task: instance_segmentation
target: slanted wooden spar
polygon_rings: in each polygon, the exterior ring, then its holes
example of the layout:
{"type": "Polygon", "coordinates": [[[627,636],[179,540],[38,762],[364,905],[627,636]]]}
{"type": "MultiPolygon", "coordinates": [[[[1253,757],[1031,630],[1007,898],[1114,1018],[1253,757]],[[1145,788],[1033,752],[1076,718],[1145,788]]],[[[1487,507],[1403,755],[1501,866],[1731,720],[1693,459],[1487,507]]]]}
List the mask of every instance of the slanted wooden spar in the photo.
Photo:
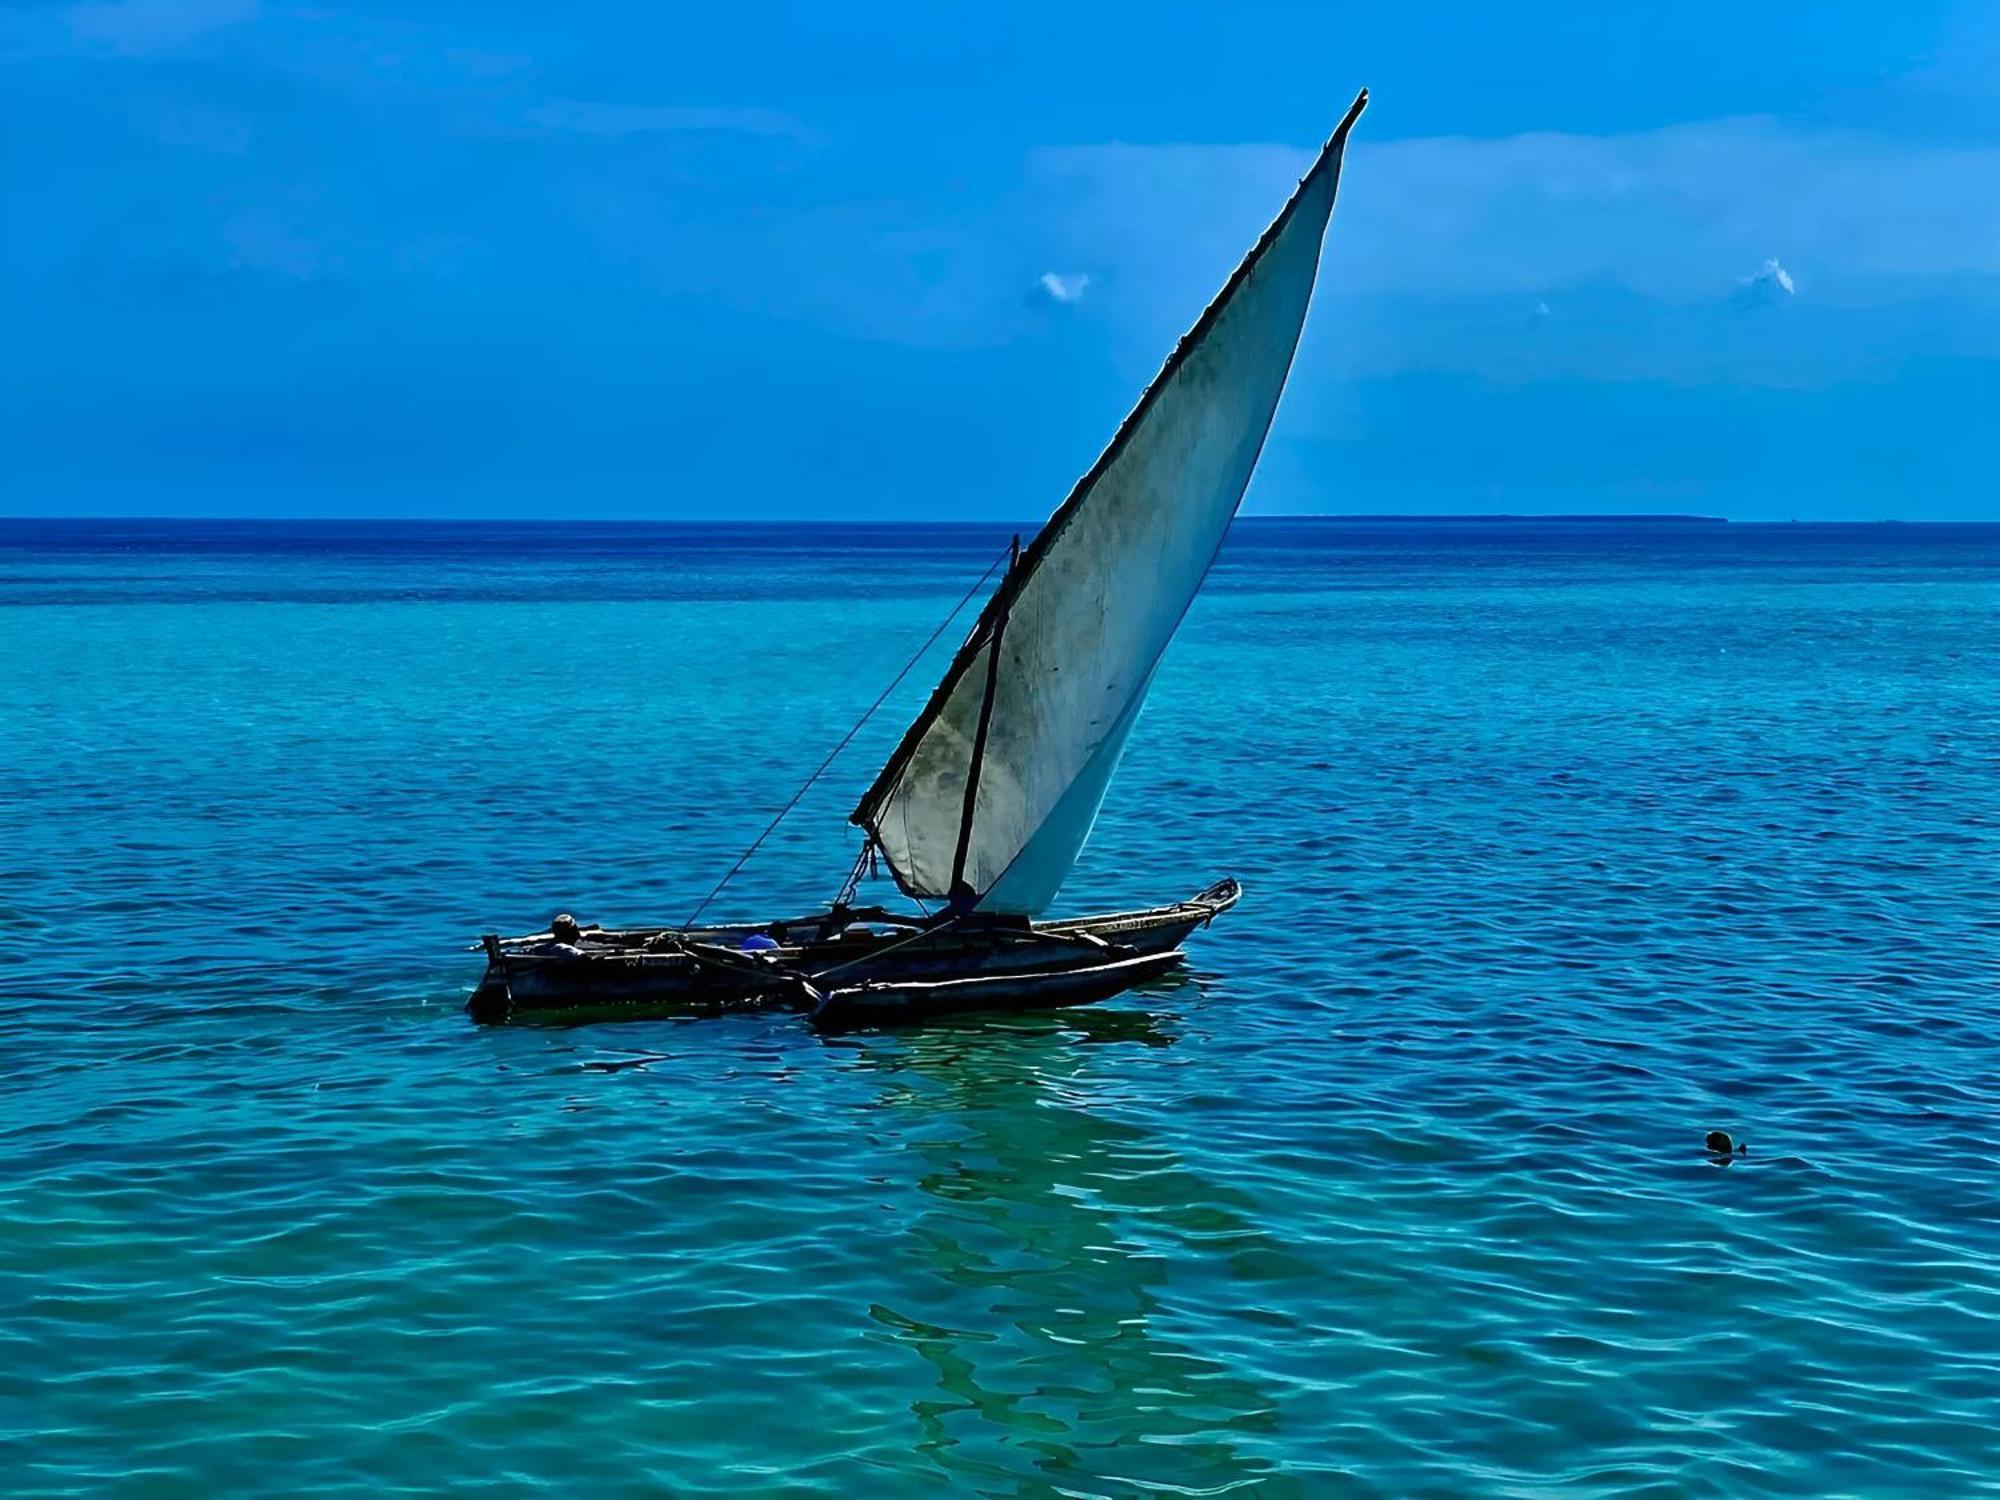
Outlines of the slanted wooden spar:
{"type": "Polygon", "coordinates": [[[1237,901],[1235,882],[1224,882],[1181,906],[1059,923],[1033,922],[1054,900],[1089,834],[1161,659],[1219,550],[1262,452],[1302,332],[1336,195],[1346,138],[1368,101],[1362,92],[1281,210],[1142,395],[1105,450],[1024,551],[1019,549],[949,668],[851,815],[906,896],[947,903],[935,918],[858,912],[841,899],[817,917],[753,927],[650,929],[636,947],[619,935],[592,933],[580,942],[487,939],[489,970],[471,1005],[481,1020],[628,1007],[662,999],[731,1008],[749,1004],[795,1004],[829,1018],[913,1018],[974,1003],[1014,1008],[1098,997],[1153,976],[1177,956],[1178,941],[1237,901]]]}

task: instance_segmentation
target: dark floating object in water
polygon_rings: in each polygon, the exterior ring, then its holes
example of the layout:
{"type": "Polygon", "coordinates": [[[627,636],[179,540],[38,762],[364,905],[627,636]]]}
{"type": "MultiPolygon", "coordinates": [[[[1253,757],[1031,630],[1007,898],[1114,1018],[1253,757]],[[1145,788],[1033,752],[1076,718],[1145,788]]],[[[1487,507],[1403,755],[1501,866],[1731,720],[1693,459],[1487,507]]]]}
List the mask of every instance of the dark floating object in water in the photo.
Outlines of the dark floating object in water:
{"type": "Polygon", "coordinates": [[[696,928],[700,915],[922,657],[927,641],[681,927],[610,933],[569,922],[525,939],[484,938],[489,968],[468,1007],[481,1022],[634,1013],[634,1007],[733,1009],[785,1005],[809,1011],[821,1027],[900,1021],[969,1009],[1024,1009],[1095,1001],[1156,976],[1179,960],[1178,943],[1239,899],[1234,880],[1171,907],[1042,923],[1089,834],[1162,657],[1216,556],[1240,505],[1283,392],[1317,278],[1348,134],[1368,101],[1362,91],[1281,210],[1167,360],[1097,460],[1024,550],[1017,538],[998,582],[935,689],[848,818],[865,836],[853,870],[827,911],[793,921],[696,928]],[[860,880],[880,862],[923,916],[853,906],[860,880]]]}
{"type": "Polygon", "coordinates": [[[1748,1149],[1747,1144],[1735,1144],[1727,1132],[1717,1130],[1709,1132],[1705,1139],[1705,1145],[1709,1152],[1718,1157],[1727,1157],[1737,1154],[1747,1154],[1748,1149]]]}

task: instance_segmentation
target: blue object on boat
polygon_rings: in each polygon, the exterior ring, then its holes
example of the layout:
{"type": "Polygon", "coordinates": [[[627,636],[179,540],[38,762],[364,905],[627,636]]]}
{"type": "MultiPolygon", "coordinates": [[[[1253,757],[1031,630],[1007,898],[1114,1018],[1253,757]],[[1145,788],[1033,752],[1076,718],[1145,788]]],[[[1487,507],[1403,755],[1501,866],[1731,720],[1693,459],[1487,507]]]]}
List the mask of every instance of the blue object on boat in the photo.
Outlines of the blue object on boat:
{"type": "Polygon", "coordinates": [[[779,944],[769,936],[761,933],[751,933],[743,939],[739,946],[742,951],[763,951],[777,948],[779,944]]]}

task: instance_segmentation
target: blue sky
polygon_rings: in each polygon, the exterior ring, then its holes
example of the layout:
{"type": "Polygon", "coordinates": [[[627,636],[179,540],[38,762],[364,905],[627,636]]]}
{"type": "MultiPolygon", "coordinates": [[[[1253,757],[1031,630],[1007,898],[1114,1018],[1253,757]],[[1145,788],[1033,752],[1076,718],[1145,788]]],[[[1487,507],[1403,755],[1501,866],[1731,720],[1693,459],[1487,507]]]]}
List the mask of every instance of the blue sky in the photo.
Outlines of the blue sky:
{"type": "Polygon", "coordinates": [[[1358,86],[1368,86],[1313,314],[1248,510],[1252,512],[1692,511],[1743,518],[2000,518],[1992,413],[2000,407],[2000,6],[1903,4],[1009,6],[279,5],[250,0],[32,2],[0,10],[0,506],[16,514],[1034,518],[1056,503],[1277,205],[1358,86]]]}

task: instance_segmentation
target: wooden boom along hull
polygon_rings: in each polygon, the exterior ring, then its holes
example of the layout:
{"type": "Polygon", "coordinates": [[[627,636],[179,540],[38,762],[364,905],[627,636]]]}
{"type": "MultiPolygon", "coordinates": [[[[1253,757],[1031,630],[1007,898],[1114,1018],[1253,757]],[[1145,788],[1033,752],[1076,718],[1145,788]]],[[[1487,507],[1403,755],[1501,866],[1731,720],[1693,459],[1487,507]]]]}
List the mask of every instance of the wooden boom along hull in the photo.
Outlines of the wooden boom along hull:
{"type": "Polygon", "coordinates": [[[908,1018],[971,1008],[1014,1009],[1077,1003],[1072,994],[1098,1000],[1171,967],[1184,940],[1240,900],[1239,884],[1227,879],[1184,902],[1162,907],[1046,922],[933,923],[870,913],[828,932],[828,915],[766,924],[690,929],[584,929],[578,944],[558,944],[546,933],[511,939],[485,938],[488,969],[467,1003],[472,1018],[483,1023],[572,1023],[591,1020],[713,1014],[752,1009],[818,1010],[831,997],[844,997],[832,1013],[894,1012],[908,1018]],[[873,986],[928,986],[930,992],[875,997],[863,1005],[852,998],[873,986]],[[1152,968],[1119,968],[1121,962],[1140,958],[1165,960],[1152,968]],[[777,944],[747,950],[741,945],[753,937],[777,944]],[[946,987],[962,981],[979,982],[962,990],[946,987]]]}
{"type": "Polygon", "coordinates": [[[811,1014],[812,1025],[821,1030],[838,1030],[858,1026],[911,1024],[949,1015],[985,1011],[1046,1009],[1086,1004],[1108,998],[1163,975],[1178,965],[1184,955],[1175,949],[1164,952],[1130,954],[1071,967],[926,980],[868,983],[829,990],[811,1014]]]}

